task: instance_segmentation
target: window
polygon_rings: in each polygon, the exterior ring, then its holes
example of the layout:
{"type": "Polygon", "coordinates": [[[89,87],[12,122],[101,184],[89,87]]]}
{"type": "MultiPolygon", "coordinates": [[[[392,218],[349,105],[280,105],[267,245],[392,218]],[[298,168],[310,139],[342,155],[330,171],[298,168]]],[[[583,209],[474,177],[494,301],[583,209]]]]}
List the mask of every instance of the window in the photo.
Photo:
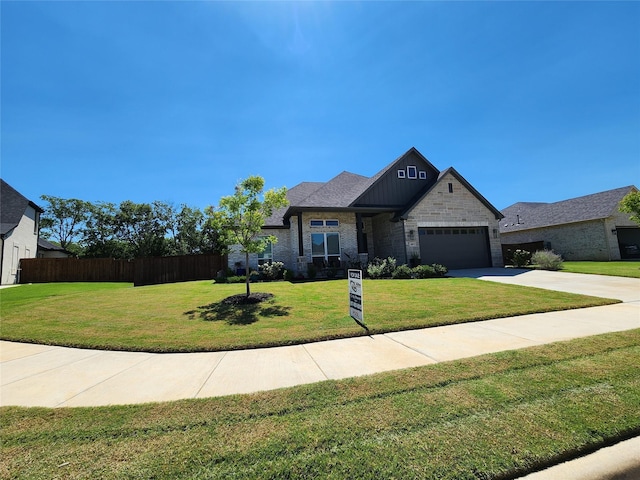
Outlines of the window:
{"type": "Polygon", "coordinates": [[[310,226],[313,227],[325,227],[323,226],[332,227],[338,227],[339,225],[339,221],[337,220],[332,219],[328,220],[322,220],[314,219],[310,221],[310,226]]]}
{"type": "Polygon", "coordinates": [[[448,189],[449,193],[453,193],[453,185],[452,183],[448,183],[448,189]]]}
{"type": "Polygon", "coordinates": [[[397,172],[398,178],[404,179],[405,177],[406,179],[406,174],[405,170],[401,169],[400,168],[397,172]]]}
{"type": "Polygon", "coordinates": [[[417,171],[417,167],[415,166],[408,166],[407,169],[407,177],[410,179],[417,179],[418,177],[417,171]]]}
{"type": "Polygon", "coordinates": [[[419,174],[419,178],[422,180],[426,180],[427,178],[427,172],[425,171],[420,171],[419,174]]]}
{"type": "MultiPolygon", "coordinates": [[[[267,242],[264,252],[258,253],[258,265],[262,265],[266,263],[271,263],[273,260],[273,246],[271,242],[267,242]]],[[[267,238],[265,237],[260,237],[263,238],[267,238]]]]}
{"type": "Polygon", "coordinates": [[[312,247],[312,260],[315,265],[322,268],[327,266],[338,267],[340,266],[340,241],[338,233],[311,233],[312,247]]]}
{"type": "Polygon", "coordinates": [[[34,235],[38,235],[40,219],[40,212],[37,212],[36,210],[35,214],[34,231],[34,235]]]}

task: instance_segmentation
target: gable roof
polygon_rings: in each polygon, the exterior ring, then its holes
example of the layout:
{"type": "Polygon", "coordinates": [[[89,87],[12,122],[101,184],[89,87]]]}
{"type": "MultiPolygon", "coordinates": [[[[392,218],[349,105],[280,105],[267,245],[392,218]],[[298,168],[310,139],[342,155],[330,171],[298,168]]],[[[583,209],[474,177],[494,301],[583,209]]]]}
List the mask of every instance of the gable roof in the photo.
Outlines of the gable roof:
{"type": "Polygon", "coordinates": [[[288,226],[288,219],[298,211],[306,210],[345,211],[379,213],[384,211],[397,212],[396,218],[400,218],[407,213],[447,174],[452,174],[498,218],[502,218],[502,214],[492,205],[454,169],[450,168],[442,172],[435,168],[414,146],[402,154],[372,177],[368,177],[344,171],[327,182],[303,182],[287,191],[289,206],[274,211],[271,217],[265,221],[265,228],[283,228],[288,226]],[[366,200],[380,184],[388,181],[395,171],[396,167],[403,165],[408,159],[417,160],[416,166],[423,161],[422,167],[432,172],[434,180],[406,195],[402,202],[402,206],[396,205],[370,205],[366,200]]]}
{"type": "Polygon", "coordinates": [[[44,213],[44,210],[21,194],[2,179],[0,179],[0,235],[4,236],[16,227],[20,222],[28,206],[30,206],[40,213],[44,213]]]}
{"type": "Polygon", "coordinates": [[[607,218],[617,213],[619,203],[626,194],[637,189],[634,185],[628,186],[553,203],[527,202],[518,202],[501,211],[505,218],[500,224],[500,233],[507,233],[531,229],[607,218]]]}
{"type": "Polygon", "coordinates": [[[447,175],[451,175],[455,178],[487,208],[494,214],[496,219],[502,219],[504,215],[482,195],[453,167],[450,167],[440,173],[436,182],[423,194],[413,202],[412,202],[410,206],[399,215],[398,218],[403,218],[437,186],[442,182],[447,175]]]}

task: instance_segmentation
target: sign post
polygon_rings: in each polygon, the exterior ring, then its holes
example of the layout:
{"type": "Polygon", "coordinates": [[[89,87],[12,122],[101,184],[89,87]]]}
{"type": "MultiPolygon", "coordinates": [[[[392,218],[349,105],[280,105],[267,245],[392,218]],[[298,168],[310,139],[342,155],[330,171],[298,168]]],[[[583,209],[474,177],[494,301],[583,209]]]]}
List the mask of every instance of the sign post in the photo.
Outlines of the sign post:
{"type": "Polygon", "coordinates": [[[369,331],[367,327],[364,323],[363,300],[362,277],[362,270],[348,270],[349,292],[350,316],[362,327],[368,332],[369,331]]]}

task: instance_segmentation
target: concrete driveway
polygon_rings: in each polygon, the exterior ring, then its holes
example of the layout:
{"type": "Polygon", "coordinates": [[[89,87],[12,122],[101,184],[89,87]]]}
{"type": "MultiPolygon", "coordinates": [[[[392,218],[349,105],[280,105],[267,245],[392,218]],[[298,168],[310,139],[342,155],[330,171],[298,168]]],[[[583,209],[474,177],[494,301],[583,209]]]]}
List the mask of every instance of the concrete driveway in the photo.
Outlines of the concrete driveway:
{"type": "Polygon", "coordinates": [[[454,270],[449,272],[449,276],[456,277],[465,277],[497,282],[566,292],[600,297],[617,299],[626,302],[640,302],[640,279],[632,278],[562,272],[509,268],[484,268],[482,269],[454,270]]]}

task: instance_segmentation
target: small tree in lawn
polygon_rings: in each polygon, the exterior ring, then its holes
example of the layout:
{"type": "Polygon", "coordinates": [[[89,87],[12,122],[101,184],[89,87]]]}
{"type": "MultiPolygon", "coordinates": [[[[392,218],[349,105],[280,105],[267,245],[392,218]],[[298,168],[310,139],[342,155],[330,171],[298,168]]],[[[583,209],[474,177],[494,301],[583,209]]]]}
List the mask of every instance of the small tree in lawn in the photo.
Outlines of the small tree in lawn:
{"type": "Polygon", "coordinates": [[[269,242],[276,243],[278,239],[274,236],[260,237],[261,229],[267,218],[271,216],[274,209],[285,207],[288,203],[286,196],[287,189],[283,187],[279,189],[271,189],[263,193],[265,180],[259,176],[251,176],[237,184],[234,195],[222,197],[217,208],[208,207],[206,211],[213,226],[220,236],[221,243],[226,246],[239,245],[241,252],[245,254],[247,271],[246,280],[246,296],[250,297],[250,277],[248,269],[250,254],[263,252],[269,242]]]}

